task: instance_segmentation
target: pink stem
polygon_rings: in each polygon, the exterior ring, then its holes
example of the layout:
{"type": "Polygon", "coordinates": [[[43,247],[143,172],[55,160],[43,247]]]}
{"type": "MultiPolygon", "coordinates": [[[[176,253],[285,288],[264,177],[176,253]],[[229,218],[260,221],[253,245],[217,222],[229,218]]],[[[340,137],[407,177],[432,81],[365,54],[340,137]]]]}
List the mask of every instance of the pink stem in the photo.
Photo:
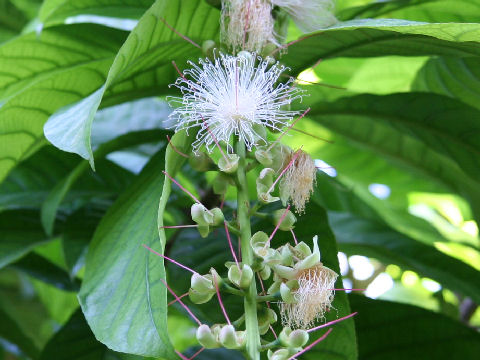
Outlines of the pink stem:
{"type": "MultiPolygon", "coordinates": [[[[190,192],[186,189],[178,182],[165,171],[162,171],[164,175],[165,175],[173,182],[183,191],[188,195],[197,203],[203,206],[203,204],[190,192]]],[[[207,209],[207,212],[211,214],[212,214],[210,210],[207,209]]]]}
{"type": "Polygon", "coordinates": [[[239,270],[240,272],[240,268],[238,260],[232,244],[231,239],[228,228],[227,223],[228,222],[224,221],[225,229],[229,245],[232,255],[239,270]]]}
{"type": "Polygon", "coordinates": [[[308,351],[322,341],[329,335],[332,330],[333,329],[329,329],[325,334],[308,346],[288,359],[289,360],[295,359],[295,358],[308,351]]]}
{"type": "Polygon", "coordinates": [[[176,70],[179,75],[184,79],[184,81],[188,82],[188,81],[184,75],[180,70],[176,64],[174,60],[172,60],[172,64],[176,70]]]}
{"type": "Polygon", "coordinates": [[[298,245],[298,242],[294,232],[293,229],[290,229],[292,235],[294,240],[295,244],[298,245]]]}
{"type": "Polygon", "coordinates": [[[337,319],[311,329],[307,330],[308,333],[316,331],[322,328],[330,326],[347,319],[352,317],[356,315],[359,312],[355,312],[339,319],[337,319]]]}
{"type": "Polygon", "coordinates": [[[184,158],[189,158],[189,156],[181,152],[175,147],[171,141],[169,136],[168,135],[166,136],[169,143],[172,148],[175,152],[181,156],[186,157],[184,158]]]}
{"type": "Polygon", "coordinates": [[[266,151],[268,152],[276,143],[280,141],[283,136],[290,131],[291,128],[301,119],[312,109],[310,108],[309,108],[300,116],[288,127],[286,131],[282,132],[280,136],[268,147],[266,151]]]}
{"type": "Polygon", "coordinates": [[[147,249],[151,252],[165,259],[182,268],[194,274],[198,274],[197,272],[182,264],[162,254],[157,252],[146,245],[144,244],[142,244],[143,247],[147,249]]]}
{"type": "Polygon", "coordinates": [[[196,357],[202,352],[206,349],[203,347],[195,353],[189,360],[192,360],[196,357]]]}
{"type": "MultiPolygon", "coordinates": [[[[179,300],[176,299],[172,301],[167,304],[167,306],[170,306],[179,300]]],[[[181,299],[188,295],[189,295],[188,291],[187,293],[183,294],[178,298],[181,299]]]]}
{"type": "Polygon", "coordinates": [[[217,282],[215,275],[213,279],[213,280],[216,290],[217,295],[219,302],[221,308],[228,325],[231,325],[231,323],[224,306],[221,298],[217,282]]]}
{"type": "Polygon", "coordinates": [[[166,22],[166,20],[161,17],[159,17],[159,18],[169,29],[182,38],[193,45],[201,49],[201,46],[196,43],[192,40],[186,36],[180,33],[166,22]]]}
{"type": "Polygon", "coordinates": [[[288,205],[281,217],[277,225],[264,246],[265,249],[273,238],[275,234],[284,220],[290,208],[290,205],[288,205]]]}
{"type": "Polygon", "coordinates": [[[267,192],[268,193],[270,193],[275,187],[275,186],[280,179],[284,174],[294,163],[294,162],[296,159],[300,154],[300,152],[301,148],[298,150],[297,150],[289,163],[282,171],[280,174],[276,179],[267,192]]]}
{"type": "Polygon", "coordinates": [[[179,357],[180,356],[183,360],[189,360],[188,358],[183,355],[183,354],[176,350],[175,351],[179,357]]]}
{"type": "Polygon", "coordinates": [[[182,301],[168,285],[163,279],[160,279],[160,280],[166,287],[169,291],[180,304],[189,314],[197,323],[200,327],[202,324],[198,319],[191,311],[182,301]]]}

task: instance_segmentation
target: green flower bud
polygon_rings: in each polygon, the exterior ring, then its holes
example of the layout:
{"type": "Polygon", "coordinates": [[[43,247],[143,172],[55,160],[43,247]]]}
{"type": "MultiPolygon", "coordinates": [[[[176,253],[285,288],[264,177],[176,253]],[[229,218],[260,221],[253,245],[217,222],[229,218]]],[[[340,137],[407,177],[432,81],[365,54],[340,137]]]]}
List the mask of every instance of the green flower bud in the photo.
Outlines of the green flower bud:
{"type": "Polygon", "coordinates": [[[267,265],[265,265],[259,272],[259,274],[262,280],[266,280],[270,278],[271,272],[271,268],[267,265]]]}
{"type": "Polygon", "coordinates": [[[283,246],[280,252],[281,256],[281,264],[285,266],[292,266],[293,264],[293,255],[289,247],[287,246],[283,246]]]}
{"type": "Polygon", "coordinates": [[[213,283],[212,280],[212,275],[208,274],[204,276],[196,273],[192,275],[191,280],[191,288],[198,292],[215,292],[215,288],[213,283]]]}
{"type": "Polygon", "coordinates": [[[212,59],[214,58],[214,52],[216,45],[215,41],[211,40],[205,40],[202,45],[202,50],[205,56],[212,59]]]}
{"type": "Polygon", "coordinates": [[[234,263],[229,266],[228,275],[229,280],[234,284],[239,287],[243,289],[247,289],[250,285],[252,281],[254,274],[250,266],[246,264],[242,264],[240,268],[234,263]]]}
{"type": "Polygon", "coordinates": [[[274,224],[275,226],[279,226],[279,229],[283,231],[289,231],[295,227],[293,226],[297,220],[294,214],[289,210],[284,209],[280,209],[273,212],[273,218],[274,224]],[[282,221],[282,217],[284,217],[283,219],[282,221]]]}
{"type": "Polygon", "coordinates": [[[270,248],[267,244],[269,238],[267,234],[261,231],[259,231],[252,236],[251,241],[251,245],[256,256],[257,256],[263,259],[265,263],[272,264],[276,264],[280,263],[280,254],[275,250],[270,248]]]}
{"type": "Polygon", "coordinates": [[[308,342],[309,338],[309,334],[304,330],[299,329],[292,331],[289,337],[290,345],[290,346],[294,348],[298,348],[302,347],[308,342]]]}
{"type": "Polygon", "coordinates": [[[192,153],[189,157],[189,163],[192,168],[200,172],[204,172],[209,170],[213,164],[213,163],[209,156],[203,152],[199,152],[198,154],[192,153]]]}
{"type": "Polygon", "coordinates": [[[219,225],[224,223],[224,216],[222,210],[219,208],[214,208],[210,210],[213,214],[213,221],[212,225],[215,226],[219,226],[219,225]]]}
{"type": "Polygon", "coordinates": [[[266,148],[262,147],[257,147],[256,151],[255,152],[255,157],[258,162],[262,165],[266,167],[270,167],[272,165],[273,161],[273,160],[272,156],[270,152],[266,151],[266,148]]]}
{"type": "Polygon", "coordinates": [[[275,323],[278,319],[277,320],[277,315],[275,311],[269,308],[267,308],[264,312],[259,314],[258,318],[259,330],[260,334],[263,335],[268,332],[270,325],[275,323]]]}
{"type": "Polygon", "coordinates": [[[211,349],[220,347],[220,345],[216,339],[216,337],[213,333],[211,329],[206,325],[200,325],[196,332],[196,337],[199,343],[204,347],[208,349],[211,349]]]}
{"type": "Polygon", "coordinates": [[[200,226],[208,226],[213,224],[213,222],[214,216],[212,212],[207,209],[203,206],[203,205],[196,203],[192,205],[191,210],[191,215],[194,222],[195,222],[200,226]]]}
{"type": "Polygon", "coordinates": [[[225,348],[230,349],[238,349],[242,348],[245,344],[246,338],[245,331],[240,331],[236,332],[233,325],[227,325],[223,326],[219,334],[219,341],[225,348]]]}
{"type": "Polygon", "coordinates": [[[273,178],[275,174],[274,170],[270,168],[266,168],[261,171],[259,176],[256,181],[257,193],[259,201],[263,203],[270,203],[279,200],[279,198],[271,196],[271,192],[274,190],[272,187],[274,181],[273,178]]]}
{"type": "Polygon", "coordinates": [[[294,303],[296,302],[295,299],[294,294],[293,296],[292,291],[290,288],[286,283],[282,283],[280,287],[280,293],[283,301],[288,304],[294,303]]]}
{"type": "Polygon", "coordinates": [[[285,349],[281,349],[274,352],[273,353],[270,349],[267,354],[269,360],[288,360],[290,356],[290,354],[289,350],[285,349]]]}
{"type": "Polygon", "coordinates": [[[234,154],[226,154],[225,157],[223,156],[219,158],[218,165],[219,168],[222,172],[230,174],[235,172],[238,168],[239,159],[240,159],[238,155],[234,154]]]}
{"type": "Polygon", "coordinates": [[[189,297],[192,302],[196,304],[203,304],[211,300],[215,293],[215,289],[213,292],[199,292],[191,288],[189,290],[189,297]]]}

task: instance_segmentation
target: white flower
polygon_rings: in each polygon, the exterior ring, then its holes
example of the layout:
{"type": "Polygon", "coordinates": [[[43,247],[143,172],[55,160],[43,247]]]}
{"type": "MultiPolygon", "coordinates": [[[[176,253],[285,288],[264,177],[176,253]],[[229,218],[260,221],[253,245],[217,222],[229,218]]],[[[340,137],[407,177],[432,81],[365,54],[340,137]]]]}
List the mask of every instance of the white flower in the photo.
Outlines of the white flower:
{"type": "Polygon", "coordinates": [[[299,113],[295,111],[283,110],[284,106],[290,104],[293,100],[302,96],[302,91],[291,86],[292,78],[285,83],[277,83],[285,68],[277,63],[271,66],[268,61],[262,59],[254,54],[243,52],[236,56],[221,54],[212,61],[200,59],[199,65],[189,62],[192,68],[184,72],[184,77],[179,78],[174,85],[180,89],[183,94],[183,98],[170,98],[170,104],[180,104],[171,114],[169,118],[176,120],[175,131],[194,128],[199,128],[193,147],[195,151],[203,144],[210,153],[213,149],[216,141],[225,143],[228,147],[232,135],[236,135],[240,141],[244,142],[249,150],[260,142],[267,143],[262,132],[264,127],[280,131],[299,113]]]}
{"type": "Polygon", "coordinates": [[[334,0],[271,0],[274,5],[284,8],[292,17],[297,26],[304,32],[311,32],[328,27],[338,22],[333,13],[334,5],[334,0]]]}

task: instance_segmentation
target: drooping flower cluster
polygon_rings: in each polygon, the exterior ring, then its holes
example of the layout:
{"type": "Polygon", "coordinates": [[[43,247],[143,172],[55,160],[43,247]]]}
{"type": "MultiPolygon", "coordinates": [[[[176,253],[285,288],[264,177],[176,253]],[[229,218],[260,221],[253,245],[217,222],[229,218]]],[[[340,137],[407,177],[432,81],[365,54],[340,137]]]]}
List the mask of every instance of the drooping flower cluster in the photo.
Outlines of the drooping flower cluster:
{"type": "Polygon", "coordinates": [[[193,145],[196,152],[203,144],[210,153],[213,149],[216,141],[229,145],[232,135],[236,135],[240,141],[244,142],[249,150],[254,146],[260,143],[266,144],[264,127],[280,132],[299,112],[282,109],[296,99],[301,98],[302,91],[291,86],[291,79],[284,83],[277,83],[285,68],[277,63],[272,65],[254,54],[243,52],[236,56],[221,54],[212,61],[208,59],[201,59],[198,65],[190,61],[191,69],[184,71],[184,77],[179,78],[175,84],[183,93],[183,98],[170,98],[170,103],[178,106],[169,117],[176,122],[175,131],[194,128],[198,128],[196,140],[193,145]]]}

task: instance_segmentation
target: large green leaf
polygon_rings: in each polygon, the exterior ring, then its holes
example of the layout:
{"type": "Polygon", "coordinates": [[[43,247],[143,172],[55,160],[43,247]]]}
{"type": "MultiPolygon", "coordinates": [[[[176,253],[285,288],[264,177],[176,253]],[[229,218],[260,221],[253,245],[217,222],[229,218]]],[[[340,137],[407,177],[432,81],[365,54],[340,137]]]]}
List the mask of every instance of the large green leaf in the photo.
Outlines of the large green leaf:
{"type": "Polygon", "coordinates": [[[452,354],[459,359],[476,359],[480,350],[480,336],[477,331],[441,314],[436,313],[414,306],[378,300],[373,300],[360,296],[351,295],[350,300],[353,310],[358,311],[355,323],[358,339],[360,360],[382,360],[429,359],[448,360],[452,358],[452,354]]]}
{"type": "Polygon", "coordinates": [[[51,338],[42,351],[39,358],[41,360],[49,360],[53,359],[60,360],[135,360],[147,359],[143,357],[116,353],[110,350],[104,345],[95,339],[94,335],[86,322],[82,312],[79,310],[73,314],[65,325],[51,338]]]}
{"type": "Polygon", "coordinates": [[[43,24],[48,25],[60,22],[64,20],[68,17],[87,14],[110,17],[127,18],[139,18],[152,4],[155,0],[110,0],[106,1],[90,0],[45,0],[39,12],[39,19],[43,24]]]}
{"type": "Polygon", "coordinates": [[[172,65],[172,61],[183,63],[188,58],[193,58],[201,56],[201,51],[178,35],[167,26],[172,27],[178,32],[198,42],[208,39],[213,39],[217,37],[219,12],[204,2],[199,0],[186,2],[177,0],[171,1],[157,0],[141,19],[124,44],[117,55],[111,68],[104,86],[86,98],[70,106],[55,114],[50,118],[45,127],[45,134],[49,141],[63,150],[77,153],[94,164],[90,144],[90,129],[95,113],[104,97],[106,106],[113,101],[124,101],[125,97],[131,99],[149,95],[152,90],[157,88],[157,94],[169,91],[167,85],[173,82],[178,75],[172,65]],[[80,133],[76,132],[76,137],[64,137],[72,129],[79,129],[80,133]],[[141,82],[141,89],[137,88],[141,82]]]}
{"type": "Polygon", "coordinates": [[[0,77],[1,98],[9,97],[0,107],[0,182],[5,177],[10,169],[19,161],[29,156],[45,143],[43,137],[43,125],[50,115],[63,106],[83,98],[103,84],[109,67],[118,48],[123,41],[125,33],[96,25],[83,25],[61,26],[45,30],[38,41],[35,34],[24,35],[0,47],[0,67],[2,71],[0,77]]]}
{"type": "Polygon", "coordinates": [[[392,1],[372,2],[366,5],[362,6],[348,8],[338,14],[340,18],[345,20],[355,18],[394,18],[418,21],[424,21],[433,23],[438,22],[471,22],[476,23],[480,22],[480,1],[475,0],[394,0],[392,1]]]}
{"type": "Polygon", "coordinates": [[[426,24],[397,20],[359,20],[342,23],[320,32],[313,33],[299,39],[288,47],[288,53],[281,59],[295,72],[299,72],[323,59],[338,57],[366,57],[391,55],[412,56],[437,55],[467,57],[480,55],[480,45],[479,41],[480,29],[480,24],[445,23],[435,24],[426,24]]]}
{"type": "Polygon", "coordinates": [[[432,58],[420,69],[412,86],[412,90],[437,93],[458,99],[472,106],[479,108],[479,104],[478,99],[480,95],[480,60],[475,58],[458,58],[442,57],[440,58],[432,58]]]}
{"type": "Polygon", "coordinates": [[[113,350],[148,356],[175,358],[173,350],[166,332],[167,322],[166,290],[160,280],[165,277],[162,259],[145,250],[141,245],[145,244],[159,251],[163,251],[158,240],[157,219],[158,201],[160,197],[163,178],[162,172],[164,151],[153,158],[137,179],[109,210],[97,228],[87,256],[86,271],[79,297],[85,316],[96,337],[113,350]]]}

